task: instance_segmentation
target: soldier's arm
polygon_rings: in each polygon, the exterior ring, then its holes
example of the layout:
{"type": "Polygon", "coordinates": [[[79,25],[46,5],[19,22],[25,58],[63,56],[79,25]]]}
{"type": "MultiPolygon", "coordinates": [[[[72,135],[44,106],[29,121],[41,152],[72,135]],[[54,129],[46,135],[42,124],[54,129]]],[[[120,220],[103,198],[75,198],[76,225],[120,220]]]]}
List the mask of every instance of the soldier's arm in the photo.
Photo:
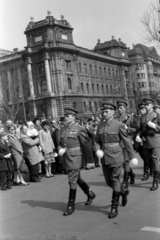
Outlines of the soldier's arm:
{"type": "Polygon", "coordinates": [[[95,149],[96,151],[101,149],[101,143],[99,133],[100,126],[99,124],[95,138],[95,149]]]}
{"type": "Polygon", "coordinates": [[[126,130],[122,124],[120,127],[120,131],[119,133],[120,137],[122,140],[124,144],[125,148],[127,151],[130,159],[136,158],[135,157],[135,155],[131,140],[130,139],[128,136],[128,134],[126,130]]]}
{"type": "Polygon", "coordinates": [[[127,130],[129,134],[134,133],[138,132],[137,131],[140,127],[140,119],[138,117],[132,116],[130,117],[128,122],[129,122],[127,125],[128,129],[127,130]]]}

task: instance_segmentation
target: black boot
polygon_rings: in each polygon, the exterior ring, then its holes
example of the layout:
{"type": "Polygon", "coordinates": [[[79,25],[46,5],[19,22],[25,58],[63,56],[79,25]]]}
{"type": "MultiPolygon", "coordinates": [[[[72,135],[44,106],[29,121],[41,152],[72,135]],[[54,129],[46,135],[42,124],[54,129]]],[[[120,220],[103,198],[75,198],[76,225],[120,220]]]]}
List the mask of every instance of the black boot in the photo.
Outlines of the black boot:
{"type": "Polygon", "coordinates": [[[120,192],[117,192],[113,191],[112,198],[111,212],[109,214],[108,218],[111,218],[109,219],[114,218],[118,215],[118,209],[120,194],[120,192]]]}
{"type": "Polygon", "coordinates": [[[135,182],[135,174],[132,169],[131,167],[130,169],[130,174],[129,172],[130,180],[130,184],[134,184],[135,182]]]}
{"type": "Polygon", "coordinates": [[[158,189],[159,177],[159,171],[154,171],[153,183],[151,189],[150,188],[151,191],[156,190],[158,189]]]}
{"type": "Polygon", "coordinates": [[[124,174],[122,186],[122,192],[123,192],[127,191],[125,190],[128,189],[128,184],[129,176],[129,172],[124,172],[124,174]]]}
{"type": "Polygon", "coordinates": [[[89,187],[86,183],[87,182],[82,181],[84,182],[77,181],[78,186],[79,186],[88,197],[87,202],[86,200],[85,205],[90,205],[91,204],[93,199],[95,199],[96,195],[95,194],[89,187]]]}
{"type": "Polygon", "coordinates": [[[128,201],[127,196],[129,195],[129,191],[127,188],[124,192],[124,189],[121,193],[122,199],[122,206],[126,206],[126,205],[128,201]]]}
{"type": "Polygon", "coordinates": [[[145,169],[144,172],[142,179],[142,181],[145,181],[149,179],[149,173],[148,169],[145,169]]]}
{"type": "Polygon", "coordinates": [[[69,195],[69,199],[67,208],[63,215],[63,216],[67,216],[72,214],[75,210],[75,205],[76,193],[76,189],[70,189],[69,195]]]}

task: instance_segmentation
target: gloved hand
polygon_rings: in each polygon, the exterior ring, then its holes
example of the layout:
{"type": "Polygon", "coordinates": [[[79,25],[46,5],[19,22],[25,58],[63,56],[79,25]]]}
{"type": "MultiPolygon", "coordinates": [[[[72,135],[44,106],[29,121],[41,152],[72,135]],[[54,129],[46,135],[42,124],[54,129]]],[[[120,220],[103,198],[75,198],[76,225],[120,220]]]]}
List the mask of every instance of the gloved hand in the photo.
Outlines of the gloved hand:
{"type": "Polygon", "coordinates": [[[124,126],[127,131],[128,127],[125,123],[124,125],[124,126]]]}
{"type": "Polygon", "coordinates": [[[138,159],[137,158],[133,158],[131,161],[133,165],[138,165],[138,159]]]}
{"type": "Polygon", "coordinates": [[[66,152],[66,148],[61,148],[58,153],[59,155],[60,156],[64,156],[62,155],[66,152]]]}
{"type": "Polygon", "coordinates": [[[147,123],[148,126],[154,129],[156,128],[156,124],[150,121],[147,123]]]}
{"type": "Polygon", "coordinates": [[[137,135],[135,141],[140,143],[141,141],[142,143],[142,139],[138,136],[140,135],[137,135]]]}
{"type": "Polygon", "coordinates": [[[99,159],[100,159],[104,156],[104,152],[102,150],[98,150],[97,149],[96,154],[98,158],[99,159]]]}

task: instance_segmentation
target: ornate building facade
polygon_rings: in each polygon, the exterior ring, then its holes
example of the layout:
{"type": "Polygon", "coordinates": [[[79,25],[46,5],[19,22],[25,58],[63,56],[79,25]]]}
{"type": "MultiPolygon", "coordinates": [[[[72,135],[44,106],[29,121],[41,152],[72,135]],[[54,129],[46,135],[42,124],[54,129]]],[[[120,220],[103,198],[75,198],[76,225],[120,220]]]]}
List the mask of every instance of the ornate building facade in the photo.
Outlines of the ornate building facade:
{"type": "MultiPolygon", "coordinates": [[[[31,118],[43,113],[47,117],[52,117],[57,118],[63,115],[65,107],[75,107],[79,112],[79,117],[83,117],[99,113],[101,109],[101,105],[103,101],[111,101],[116,103],[117,99],[126,99],[130,108],[134,109],[135,105],[130,68],[130,62],[128,56],[128,47],[120,40],[116,40],[113,36],[111,41],[101,43],[100,39],[93,50],[89,50],[75,45],[73,38],[73,29],[69,23],[61,15],[61,20],[57,20],[49,14],[44,20],[36,22],[32,19],[29,23],[25,31],[27,41],[27,45],[24,51],[17,51],[0,58],[0,75],[4,82],[8,83],[8,99],[5,99],[6,104],[13,106],[15,100],[11,92],[12,86],[11,67],[11,58],[13,62],[17,62],[19,57],[17,80],[18,82],[18,92],[20,100],[20,106],[24,106],[25,110],[21,111],[21,119],[26,113],[26,118],[31,118]],[[7,66],[7,75],[5,70],[7,66]]],[[[2,96],[6,95],[3,90],[2,96]]]]}

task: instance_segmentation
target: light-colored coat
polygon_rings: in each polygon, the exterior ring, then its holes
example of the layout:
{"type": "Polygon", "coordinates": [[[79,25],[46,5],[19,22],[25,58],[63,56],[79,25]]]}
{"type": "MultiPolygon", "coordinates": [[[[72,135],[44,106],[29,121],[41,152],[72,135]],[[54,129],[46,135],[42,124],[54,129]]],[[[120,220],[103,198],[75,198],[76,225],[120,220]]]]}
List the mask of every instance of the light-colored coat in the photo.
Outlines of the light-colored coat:
{"type": "Polygon", "coordinates": [[[42,148],[42,150],[44,153],[48,153],[53,152],[53,151],[55,148],[51,135],[49,130],[45,131],[46,130],[41,129],[39,132],[40,145],[42,148]]]}
{"type": "Polygon", "coordinates": [[[25,155],[29,161],[31,165],[35,165],[35,164],[39,163],[39,150],[37,146],[37,145],[39,142],[39,138],[37,138],[34,140],[32,139],[28,136],[22,133],[21,134],[21,139],[23,150],[25,154],[25,155]]]}

